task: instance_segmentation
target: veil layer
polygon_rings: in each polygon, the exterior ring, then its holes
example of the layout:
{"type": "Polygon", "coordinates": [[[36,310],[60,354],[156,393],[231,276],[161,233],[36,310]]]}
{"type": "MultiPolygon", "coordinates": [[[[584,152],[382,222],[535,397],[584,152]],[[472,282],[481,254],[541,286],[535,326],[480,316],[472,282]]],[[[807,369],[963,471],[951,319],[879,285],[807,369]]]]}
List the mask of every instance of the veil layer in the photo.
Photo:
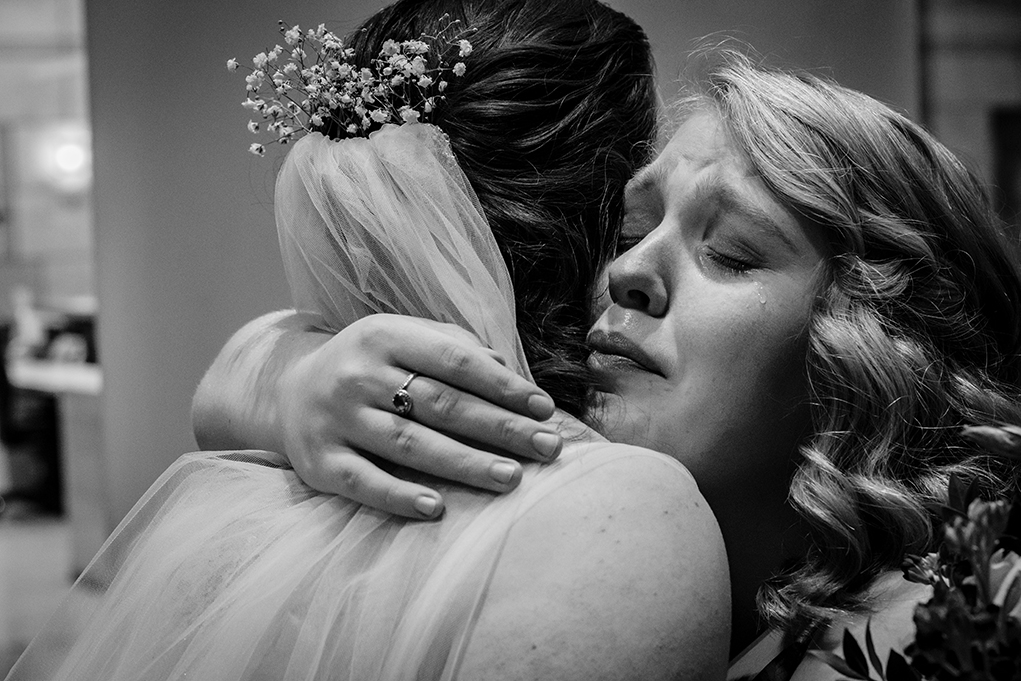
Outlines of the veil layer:
{"type": "Polygon", "coordinates": [[[388,125],[367,137],[336,141],[315,133],[299,140],[285,160],[276,184],[276,219],[285,269],[296,307],[319,314],[327,328],[336,332],[358,318],[375,313],[403,314],[457,324],[512,361],[511,368],[525,376],[529,374],[515,326],[513,291],[507,269],[475,194],[453,156],[444,133],[430,124],[410,124],[402,126],[388,125]]]}
{"type": "MultiPolygon", "coordinates": [[[[526,464],[518,490],[498,496],[453,484],[430,482],[443,493],[447,508],[442,523],[423,523],[396,518],[305,486],[282,455],[269,452],[199,452],[183,456],[166,471],[116,529],[63,604],[12,671],[8,681],[102,679],[109,681],[254,681],[261,678],[288,681],[451,681],[456,677],[510,532],[530,507],[567,485],[578,484],[604,463],[628,455],[592,435],[569,442],[557,462],[546,466],[526,464]]],[[[505,264],[478,203],[443,134],[432,125],[386,126],[369,138],[334,142],[318,134],[305,137],[292,148],[277,178],[277,221],[285,268],[297,307],[319,314],[325,327],[337,331],[362,316],[384,312],[415,315],[459,325],[505,356],[512,368],[529,378],[515,323],[513,293],[505,264]]]]}

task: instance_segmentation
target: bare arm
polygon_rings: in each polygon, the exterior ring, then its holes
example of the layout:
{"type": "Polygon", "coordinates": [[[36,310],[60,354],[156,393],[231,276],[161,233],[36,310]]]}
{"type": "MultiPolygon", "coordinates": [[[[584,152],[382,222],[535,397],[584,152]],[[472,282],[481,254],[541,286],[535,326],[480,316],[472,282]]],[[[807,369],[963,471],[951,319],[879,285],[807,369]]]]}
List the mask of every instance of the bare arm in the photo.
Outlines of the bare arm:
{"type": "Polygon", "coordinates": [[[499,451],[525,458],[548,460],[558,455],[562,440],[553,427],[542,423],[554,410],[548,395],[504,366],[499,356],[457,326],[419,319],[381,314],[358,320],[336,335],[316,331],[314,316],[289,311],[269,314],[246,325],[229,340],[201,382],[193,400],[193,427],[201,448],[268,449],[284,453],[305,482],[318,490],[335,493],[386,511],[412,517],[438,517],[443,501],[435,490],[387,474],[362,455],[367,452],[391,462],[444,478],[499,492],[514,488],[522,475],[519,461],[490,452],[499,451]],[[420,374],[408,388],[415,405],[406,418],[395,413],[392,396],[412,371],[420,374]]]}
{"type": "Polygon", "coordinates": [[[192,401],[192,421],[195,438],[202,450],[257,449],[284,452],[281,406],[281,377],[295,362],[322,347],[333,335],[316,329],[312,316],[289,310],[268,313],[248,323],[233,335],[217,356],[198,386],[192,401]]]}

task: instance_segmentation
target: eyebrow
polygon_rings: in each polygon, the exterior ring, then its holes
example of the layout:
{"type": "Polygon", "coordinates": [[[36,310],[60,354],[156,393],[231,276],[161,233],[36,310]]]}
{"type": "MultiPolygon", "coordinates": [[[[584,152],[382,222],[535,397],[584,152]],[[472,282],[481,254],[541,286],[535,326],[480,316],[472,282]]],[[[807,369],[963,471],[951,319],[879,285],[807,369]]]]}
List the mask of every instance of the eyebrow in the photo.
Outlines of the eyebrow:
{"type": "Polygon", "coordinates": [[[661,164],[654,162],[640,169],[625,186],[625,199],[632,199],[638,194],[647,192],[655,188],[656,185],[669,174],[668,170],[661,164]]]}
{"type": "Polygon", "coordinates": [[[800,251],[787,233],[770,213],[754,203],[730,185],[723,182],[717,177],[701,178],[696,185],[693,195],[696,202],[701,201],[713,202],[722,210],[740,216],[760,227],[777,238],[795,255],[799,255],[800,251]]]}

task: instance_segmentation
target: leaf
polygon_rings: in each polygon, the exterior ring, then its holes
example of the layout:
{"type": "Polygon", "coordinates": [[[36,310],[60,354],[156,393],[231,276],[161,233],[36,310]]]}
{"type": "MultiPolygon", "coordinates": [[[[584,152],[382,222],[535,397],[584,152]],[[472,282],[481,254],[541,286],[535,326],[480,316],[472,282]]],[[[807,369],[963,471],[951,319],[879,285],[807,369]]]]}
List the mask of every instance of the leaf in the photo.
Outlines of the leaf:
{"type": "Polygon", "coordinates": [[[1021,458],[1021,428],[1013,425],[1003,425],[997,426],[984,425],[980,426],[969,426],[961,429],[961,435],[994,455],[1000,455],[1015,458],[1021,458]]]}
{"type": "Polygon", "coordinates": [[[810,654],[822,660],[832,668],[838,672],[852,679],[860,681],[872,681],[867,675],[863,676],[848,666],[844,659],[829,651],[815,650],[810,650],[810,654]]]}
{"type": "Polygon", "coordinates": [[[966,500],[966,494],[967,488],[961,477],[956,472],[950,475],[948,490],[948,505],[951,510],[966,516],[968,504],[966,500]]]}
{"type": "Polygon", "coordinates": [[[862,678],[869,678],[869,669],[868,662],[860,646],[848,629],[844,629],[843,644],[844,659],[851,668],[859,673],[862,678]]]}
{"type": "Polygon", "coordinates": [[[902,655],[896,651],[891,650],[887,660],[886,675],[887,681],[920,681],[920,675],[913,669],[902,655]]]}
{"type": "Polygon", "coordinates": [[[886,679],[882,665],[878,655],[875,649],[873,638],[871,632],[871,616],[866,625],[865,635],[866,649],[873,668],[877,671],[881,679],[886,679]]]}
{"type": "Polygon", "coordinates": [[[1005,529],[999,540],[999,547],[1007,551],[1012,551],[1017,554],[1021,555],[1021,496],[1016,495],[1013,500],[1005,529]]]}

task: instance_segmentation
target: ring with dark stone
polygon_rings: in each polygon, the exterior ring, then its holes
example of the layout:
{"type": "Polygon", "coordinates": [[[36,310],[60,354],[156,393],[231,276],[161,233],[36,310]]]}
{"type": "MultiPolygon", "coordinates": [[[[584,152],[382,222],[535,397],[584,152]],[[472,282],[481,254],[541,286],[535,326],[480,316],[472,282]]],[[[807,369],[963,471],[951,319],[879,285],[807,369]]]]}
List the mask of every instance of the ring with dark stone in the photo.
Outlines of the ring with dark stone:
{"type": "Polygon", "coordinates": [[[418,376],[417,372],[412,372],[397,391],[393,394],[392,402],[397,414],[401,416],[407,416],[412,411],[413,405],[413,399],[406,389],[414,378],[418,376]]]}

